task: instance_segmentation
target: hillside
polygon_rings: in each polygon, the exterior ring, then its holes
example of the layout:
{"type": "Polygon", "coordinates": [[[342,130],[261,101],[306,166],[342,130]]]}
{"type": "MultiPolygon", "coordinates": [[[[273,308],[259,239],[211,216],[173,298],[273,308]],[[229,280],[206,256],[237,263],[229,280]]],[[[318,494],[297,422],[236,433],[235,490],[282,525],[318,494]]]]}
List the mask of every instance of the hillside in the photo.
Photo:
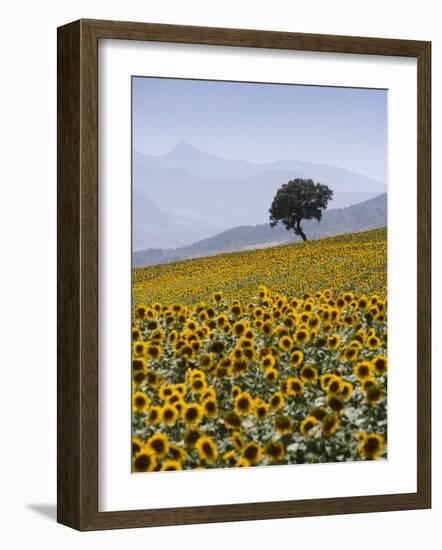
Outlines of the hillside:
{"type": "Polygon", "coordinates": [[[387,257],[387,228],[379,228],[371,231],[347,234],[301,243],[293,243],[281,246],[209,256],[162,265],[157,265],[134,269],[132,283],[134,304],[140,303],[151,304],[158,302],[168,304],[175,303],[192,304],[202,300],[210,302],[213,291],[222,291],[226,300],[232,299],[249,300],[256,296],[258,286],[265,285],[272,293],[281,293],[287,296],[301,296],[305,292],[314,292],[328,288],[336,292],[347,290],[359,293],[386,295],[387,257]]]}
{"type": "Polygon", "coordinates": [[[175,248],[191,244],[200,238],[201,234],[209,236],[215,235],[221,231],[224,226],[213,225],[182,215],[176,215],[160,207],[152,200],[148,198],[134,188],[132,197],[133,235],[133,250],[139,250],[145,248],[146,244],[154,242],[158,248],[165,248],[173,246],[175,248]]]}
{"type": "MultiPolygon", "coordinates": [[[[152,249],[135,252],[133,256],[133,266],[138,266],[172,262],[184,259],[217,254],[221,253],[299,241],[299,237],[279,225],[273,229],[268,223],[254,226],[242,226],[227,230],[212,237],[197,242],[191,245],[175,249],[168,249],[164,250],[152,249]]],[[[366,230],[387,225],[387,195],[383,194],[370,200],[342,209],[332,209],[325,212],[321,221],[307,221],[303,223],[304,230],[310,239],[316,239],[321,237],[366,230]]]]}

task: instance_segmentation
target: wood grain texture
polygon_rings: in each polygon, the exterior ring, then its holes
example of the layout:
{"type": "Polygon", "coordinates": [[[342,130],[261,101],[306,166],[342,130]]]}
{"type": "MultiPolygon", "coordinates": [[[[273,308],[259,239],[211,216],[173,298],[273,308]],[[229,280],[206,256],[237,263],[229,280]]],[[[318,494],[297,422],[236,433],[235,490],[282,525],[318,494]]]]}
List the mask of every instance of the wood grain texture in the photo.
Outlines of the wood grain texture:
{"type": "Polygon", "coordinates": [[[417,479],[418,491],[431,507],[431,43],[425,43],[418,57],[418,132],[417,155],[417,223],[418,227],[417,244],[417,317],[417,412],[418,428],[417,435],[418,457],[418,474],[417,479]]]}
{"type": "Polygon", "coordinates": [[[80,286],[80,170],[80,23],[76,22],[58,31],[57,100],[58,104],[57,129],[57,264],[57,416],[57,520],[73,527],[79,527],[79,507],[81,502],[80,433],[81,402],[80,397],[81,380],[80,375],[80,345],[79,338],[81,317],[79,300],[80,286]]]}
{"type": "Polygon", "coordinates": [[[58,522],[80,530],[106,529],[323,515],[427,508],[431,506],[431,384],[430,380],[431,310],[430,250],[431,242],[431,96],[430,92],[431,48],[428,42],[371,38],[183,26],[111,21],[81,20],[58,28],[58,359],[58,522]],[[417,388],[418,422],[417,493],[310,500],[111,512],[98,512],[98,195],[98,42],[101,38],[311,51],[416,57],[418,65],[418,251],[418,384],[417,388]]]}

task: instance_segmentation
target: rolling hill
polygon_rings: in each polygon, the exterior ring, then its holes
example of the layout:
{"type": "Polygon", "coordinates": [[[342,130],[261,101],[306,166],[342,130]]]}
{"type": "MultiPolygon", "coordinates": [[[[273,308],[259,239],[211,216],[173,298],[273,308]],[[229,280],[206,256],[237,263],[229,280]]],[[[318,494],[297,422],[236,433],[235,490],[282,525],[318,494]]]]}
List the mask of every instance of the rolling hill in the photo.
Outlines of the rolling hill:
{"type": "Polygon", "coordinates": [[[207,304],[212,302],[212,292],[221,291],[226,304],[236,299],[244,301],[256,298],[259,285],[264,285],[273,293],[301,297],[304,292],[314,293],[319,290],[332,289],[334,293],[348,291],[386,296],[387,276],[387,232],[385,227],[366,231],[352,233],[308,241],[252,250],[232,252],[180,261],[172,264],[154,265],[134,269],[132,274],[133,304],[142,303],[151,306],[156,302],[164,304],[193,304],[203,301],[207,304]]]}
{"type": "MultiPolygon", "coordinates": [[[[300,241],[299,237],[279,225],[273,229],[268,223],[252,226],[248,225],[236,227],[222,232],[214,236],[177,249],[163,249],[153,248],[135,252],[133,256],[133,267],[148,265],[168,263],[180,260],[205,256],[209,256],[221,253],[259,248],[300,241]]],[[[303,223],[303,228],[309,239],[316,239],[322,237],[367,230],[387,225],[387,194],[385,193],[374,198],[355,205],[340,209],[332,209],[325,212],[321,221],[310,220],[303,223]]]]}

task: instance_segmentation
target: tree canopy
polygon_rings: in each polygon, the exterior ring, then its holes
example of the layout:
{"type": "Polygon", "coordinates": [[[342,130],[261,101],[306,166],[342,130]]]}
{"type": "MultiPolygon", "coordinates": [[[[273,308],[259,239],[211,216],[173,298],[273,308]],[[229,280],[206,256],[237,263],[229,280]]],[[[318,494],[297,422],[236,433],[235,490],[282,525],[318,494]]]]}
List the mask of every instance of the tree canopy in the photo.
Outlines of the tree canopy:
{"type": "Polygon", "coordinates": [[[270,224],[273,228],[280,221],[288,230],[292,230],[306,242],[307,238],[301,227],[301,221],[313,219],[320,221],[322,217],[322,213],[327,207],[329,200],[333,197],[333,192],[326,184],[315,183],[310,179],[294,179],[283,185],[279,188],[274,198],[271,206],[269,210],[270,218],[270,224]]]}

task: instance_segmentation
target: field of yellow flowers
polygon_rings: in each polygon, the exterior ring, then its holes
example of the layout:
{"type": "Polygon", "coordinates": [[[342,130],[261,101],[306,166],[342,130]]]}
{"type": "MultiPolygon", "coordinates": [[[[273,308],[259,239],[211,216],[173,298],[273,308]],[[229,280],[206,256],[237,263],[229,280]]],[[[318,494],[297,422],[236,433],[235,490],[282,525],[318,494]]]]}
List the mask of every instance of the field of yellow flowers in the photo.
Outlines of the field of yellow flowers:
{"type": "Polygon", "coordinates": [[[387,450],[387,366],[386,229],[380,229],[298,244],[221,255],[134,270],[133,274],[132,445],[132,472],[275,464],[319,463],[385,458],[387,450]]]}

